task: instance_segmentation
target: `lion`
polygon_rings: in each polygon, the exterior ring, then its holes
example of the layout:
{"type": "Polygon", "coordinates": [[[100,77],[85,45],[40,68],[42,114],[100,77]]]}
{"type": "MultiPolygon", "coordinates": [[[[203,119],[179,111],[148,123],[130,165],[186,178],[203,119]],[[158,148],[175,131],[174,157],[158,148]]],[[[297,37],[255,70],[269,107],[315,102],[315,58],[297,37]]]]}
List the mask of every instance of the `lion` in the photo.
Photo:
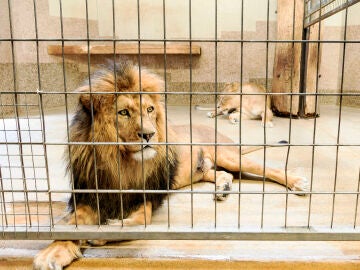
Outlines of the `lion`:
{"type": "MultiPolygon", "coordinates": [[[[307,179],[298,175],[286,174],[284,170],[268,168],[249,160],[239,152],[239,148],[227,136],[217,133],[217,141],[222,145],[215,145],[215,130],[209,127],[193,125],[192,130],[192,140],[195,144],[190,148],[190,131],[188,126],[172,126],[166,122],[164,107],[161,99],[164,83],[159,77],[144,69],[127,62],[107,66],[95,72],[88,81],[78,88],[79,98],[78,106],[71,122],[69,136],[70,143],[68,159],[68,169],[72,176],[74,189],[88,192],[74,192],[68,202],[69,210],[67,224],[86,225],[102,224],[132,226],[133,225],[151,224],[152,212],[160,206],[166,195],[167,190],[181,188],[200,181],[208,181],[216,184],[215,200],[224,200],[231,189],[233,174],[240,171],[240,162],[242,171],[268,178],[294,191],[307,191],[309,187],[307,179]],[[103,189],[124,192],[94,192],[103,189]],[[150,193],[152,190],[165,192],[150,193]],[[149,192],[143,194],[144,189],[149,192]],[[127,189],[133,192],[126,193],[127,189]]],[[[80,248],[80,241],[68,240],[57,240],[36,255],[34,259],[34,269],[61,269],[82,255],[80,248]]],[[[105,240],[96,240],[89,243],[98,244],[106,244],[105,240]]]]}
{"type": "MultiPolygon", "coordinates": [[[[226,93],[218,96],[216,111],[208,112],[208,117],[213,118],[219,115],[228,115],[231,123],[235,124],[239,122],[241,117],[242,120],[257,119],[262,119],[262,126],[269,127],[273,127],[273,114],[270,108],[271,105],[270,98],[260,94],[266,93],[265,87],[253,83],[249,83],[242,85],[242,92],[240,90],[241,86],[239,82],[233,82],[231,83],[226,83],[221,93],[226,93]],[[240,93],[244,94],[240,100],[240,93]]],[[[210,110],[203,107],[197,106],[196,109],[201,110],[210,110]]]]}

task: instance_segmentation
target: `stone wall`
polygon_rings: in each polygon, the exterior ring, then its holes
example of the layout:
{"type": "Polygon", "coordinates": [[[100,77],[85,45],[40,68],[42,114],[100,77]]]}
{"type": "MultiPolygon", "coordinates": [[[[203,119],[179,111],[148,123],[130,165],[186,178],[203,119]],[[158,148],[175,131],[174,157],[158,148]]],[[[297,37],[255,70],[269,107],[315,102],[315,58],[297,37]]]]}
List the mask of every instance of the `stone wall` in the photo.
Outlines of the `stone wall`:
{"type": "MultiPolygon", "coordinates": [[[[43,91],[73,91],[88,75],[88,56],[64,56],[64,75],[63,70],[63,60],[61,56],[47,55],[48,44],[62,44],[51,39],[61,39],[61,29],[60,18],[54,0],[36,0],[36,7],[38,38],[43,39],[37,43],[33,41],[20,41],[27,38],[32,39],[36,37],[33,0],[12,0],[11,5],[11,22],[13,38],[18,39],[12,43],[8,40],[0,41],[0,92],[1,115],[13,114],[14,94],[8,94],[17,91],[30,93],[18,95],[18,104],[38,104],[39,98],[35,91],[40,87],[43,91]]],[[[267,84],[270,92],[273,68],[275,44],[244,42],[242,49],[243,71],[241,75],[241,42],[193,42],[201,47],[201,56],[192,56],[190,72],[190,56],[167,56],[165,65],[163,56],[147,55],[141,56],[141,66],[145,66],[162,76],[166,71],[167,91],[190,91],[190,73],[192,78],[191,91],[196,92],[204,92],[215,91],[215,82],[218,82],[218,91],[222,88],[223,83],[242,79],[244,82],[255,81],[264,83],[268,79],[267,84]]],[[[337,93],[341,87],[342,43],[327,43],[321,45],[321,63],[319,71],[319,93],[337,93]]],[[[244,40],[255,40],[276,39],[276,6],[272,3],[270,10],[270,23],[266,24],[266,4],[258,10],[246,2],[244,18],[244,40]]],[[[360,93],[360,68],[358,64],[360,59],[360,43],[355,43],[346,43],[345,68],[343,86],[343,91],[360,93]]],[[[231,10],[230,4],[225,1],[219,1],[219,21],[218,38],[225,40],[241,39],[240,23],[240,9],[231,10]]],[[[72,11],[64,7],[63,36],[68,39],[75,38],[87,38],[87,27],[83,7],[78,7],[79,0],[72,11]]],[[[112,20],[104,16],[102,20],[97,13],[94,1],[89,0],[89,36],[93,38],[110,38],[105,24],[112,20]]],[[[194,39],[202,33],[202,38],[209,40],[213,39],[214,27],[209,27],[213,22],[213,8],[204,13],[204,23],[198,17],[194,22],[194,39]]],[[[45,109],[62,106],[66,103],[72,108],[76,103],[76,96],[72,94],[67,95],[67,102],[63,94],[43,95],[43,104],[45,109]]],[[[0,39],[10,39],[10,24],[7,0],[0,0],[0,39]]],[[[344,27],[324,24],[322,28],[322,40],[342,40],[344,27]]],[[[347,30],[347,40],[360,40],[360,25],[350,25],[347,30]]],[[[169,104],[189,104],[190,100],[188,95],[169,95],[169,104]]],[[[183,25],[167,14],[170,29],[176,29],[176,22],[181,26],[177,31],[187,39],[185,28],[189,25],[183,25]]],[[[91,55],[90,60],[91,70],[95,69],[110,56],[91,55]]],[[[192,103],[214,103],[214,96],[193,95],[192,103]]],[[[345,105],[359,106],[360,97],[344,97],[343,101],[345,105]]],[[[336,95],[319,98],[321,103],[337,104],[339,99],[336,95]]],[[[200,7],[208,1],[193,1],[195,14],[202,14],[200,7]]],[[[87,44],[83,42],[66,41],[65,45],[87,44]]],[[[152,31],[158,31],[161,27],[148,30],[144,35],[148,38],[152,31]]],[[[112,42],[96,42],[96,44],[112,45],[112,42]]],[[[137,63],[139,57],[128,57],[137,63]]],[[[147,12],[143,19],[152,17],[147,12]]],[[[175,8],[169,8],[169,12],[176,12],[175,8]]],[[[159,33],[154,33],[154,38],[159,38],[159,33]]],[[[154,17],[159,16],[159,11],[155,11],[154,17]]],[[[142,12],[151,11],[143,7],[142,12]]],[[[70,2],[64,1],[69,8],[70,2]]],[[[24,108],[20,107],[20,111],[24,113],[24,108]]],[[[131,3],[129,1],[115,3],[131,3]]],[[[257,0],[262,3],[267,1],[257,0]]]]}

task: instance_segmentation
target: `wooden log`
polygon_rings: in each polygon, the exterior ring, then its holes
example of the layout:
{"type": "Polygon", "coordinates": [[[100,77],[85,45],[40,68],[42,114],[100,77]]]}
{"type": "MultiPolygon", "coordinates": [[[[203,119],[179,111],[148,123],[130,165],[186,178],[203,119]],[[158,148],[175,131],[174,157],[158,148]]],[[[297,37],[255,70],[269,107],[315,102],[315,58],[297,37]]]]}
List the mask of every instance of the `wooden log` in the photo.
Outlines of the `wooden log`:
{"type": "MultiPolygon", "coordinates": [[[[302,47],[300,43],[283,42],[285,43],[276,43],[275,50],[275,55],[273,71],[273,76],[272,93],[300,93],[300,82],[302,47]]],[[[277,23],[277,40],[302,40],[303,30],[304,0],[299,0],[291,1],[287,0],[277,0],[277,12],[278,16],[277,23]],[[294,1],[295,3],[295,10],[294,7],[294,1]]],[[[292,115],[298,116],[299,112],[299,96],[295,95],[274,95],[272,101],[274,110],[276,114],[285,116],[292,115]]]]}
{"type": "MultiPolygon", "coordinates": [[[[90,48],[86,45],[65,45],[62,49],[62,45],[48,45],[47,49],[49,55],[60,55],[64,52],[65,55],[77,55],[88,54],[88,52],[91,54],[114,54],[114,49],[113,45],[90,45],[90,48]]],[[[166,54],[181,55],[186,55],[190,54],[195,55],[201,55],[201,50],[200,46],[196,45],[192,45],[190,51],[190,45],[186,44],[166,44],[166,54]]],[[[160,55],[164,54],[164,44],[140,44],[140,54],[160,55]]],[[[139,53],[138,44],[130,43],[128,44],[117,44],[115,50],[115,54],[135,55],[139,53]]]]}

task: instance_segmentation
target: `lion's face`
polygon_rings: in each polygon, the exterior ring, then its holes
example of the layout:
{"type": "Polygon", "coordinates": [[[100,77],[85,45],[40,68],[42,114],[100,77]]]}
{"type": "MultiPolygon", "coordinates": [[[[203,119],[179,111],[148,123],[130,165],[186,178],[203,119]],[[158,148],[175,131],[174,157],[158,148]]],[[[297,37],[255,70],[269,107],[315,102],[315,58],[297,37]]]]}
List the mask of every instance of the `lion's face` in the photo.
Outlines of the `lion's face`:
{"type": "Polygon", "coordinates": [[[116,117],[114,124],[118,134],[119,141],[132,143],[134,142],[143,144],[133,144],[125,145],[124,147],[134,160],[151,159],[156,155],[158,146],[150,144],[159,142],[159,130],[157,126],[158,124],[158,115],[160,110],[159,105],[150,95],[142,95],[141,100],[140,99],[140,95],[136,94],[131,95],[127,94],[128,95],[120,95],[115,103],[116,117]]]}
{"type": "MultiPolygon", "coordinates": [[[[229,114],[233,112],[239,105],[239,99],[234,95],[219,95],[217,101],[217,110],[223,112],[223,114],[229,114]]],[[[222,92],[227,93],[231,93],[236,91],[236,84],[234,83],[227,83],[224,88],[222,92]]]]}
{"type": "MultiPolygon", "coordinates": [[[[165,133],[165,119],[162,104],[160,101],[160,96],[157,92],[161,92],[163,85],[163,81],[155,75],[150,73],[145,70],[141,70],[141,84],[139,77],[139,71],[138,67],[130,65],[125,65],[116,70],[116,76],[114,76],[114,70],[106,69],[94,74],[91,78],[91,95],[89,94],[90,88],[88,83],[78,89],[79,92],[86,92],[80,95],[80,103],[85,108],[88,114],[93,111],[94,118],[93,122],[94,128],[94,132],[89,128],[89,140],[97,142],[123,142],[126,144],[118,144],[123,157],[129,158],[137,161],[146,160],[153,158],[160,152],[161,146],[153,143],[164,141],[165,133]]],[[[115,147],[99,147],[98,152],[102,153],[104,156],[109,155],[108,150],[117,153],[115,147]]],[[[77,140],[75,135],[72,140],[77,140]]]]}

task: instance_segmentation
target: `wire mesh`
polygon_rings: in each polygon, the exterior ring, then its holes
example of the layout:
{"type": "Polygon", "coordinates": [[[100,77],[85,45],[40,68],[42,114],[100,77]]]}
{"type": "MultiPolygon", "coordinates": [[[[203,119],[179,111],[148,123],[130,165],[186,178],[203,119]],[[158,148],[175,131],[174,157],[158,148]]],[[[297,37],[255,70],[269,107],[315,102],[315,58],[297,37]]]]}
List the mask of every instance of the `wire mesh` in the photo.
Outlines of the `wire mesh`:
{"type": "MultiPolygon", "coordinates": [[[[90,232],[93,238],[119,239],[119,231],[123,239],[201,239],[268,240],[359,240],[358,209],[360,176],[342,160],[343,152],[353,152],[360,147],[359,139],[343,139],[344,125],[349,125],[349,120],[344,118],[344,98],[359,99],[359,92],[345,89],[347,46],[358,46],[359,38],[348,38],[348,12],[357,1],[305,1],[305,32],[312,24],[319,23],[318,40],[296,40],[294,27],[289,40],[278,40],[271,29],[271,0],[266,0],[265,11],[264,36],[252,38],[244,30],[248,3],[242,0],[238,5],[239,29],[238,37],[227,38],[220,30],[223,1],[203,2],[210,10],[213,37],[199,38],[194,20],[197,5],[189,0],[185,6],[187,21],[187,36],[174,38],[169,32],[169,1],[164,0],[157,2],[162,23],[159,36],[150,37],[144,34],[143,11],[143,1],[137,0],[134,12],[134,37],[123,37],[118,34],[119,1],[112,0],[110,6],[111,34],[100,37],[94,33],[93,16],[93,1],[84,0],[83,28],[81,34],[67,36],[69,20],[64,14],[64,1],[54,1],[58,14],[59,37],[40,35],[41,11],[45,2],[38,0],[27,1],[32,7],[32,12],[27,19],[34,24],[27,29],[31,34],[19,35],[13,24],[19,20],[12,0],[1,2],[7,10],[8,33],[0,36],[0,45],[9,46],[12,79],[10,84],[0,91],[0,107],[1,111],[0,132],[1,235],[3,239],[87,239],[90,232]],[[163,190],[150,190],[146,188],[143,152],[141,160],[143,185],[141,189],[125,189],[121,174],[122,166],[119,158],[117,165],[119,189],[99,189],[98,174],[102,169],[97,163],[99,146],[111,146],[144,145],[143,142],[124,142],[120,140],[101,142],[95,140],[95,126],[91,126],[92,142],[75,142],[70,140],[70,125],[74,107],[79,95],[74,89],[73,73],[79,72],[68,63],[80,61],[82,65],[82,76],[89,85],[91,119],[95,119],[94,98],[102,94],[113,94],[117,97],[134,93],[123,91],[120,95],[115,86],[113,92],[93,91],[91,76],[95,64],[103,63],[106,58],[112,63],[116,80],[115,66],[119,59],[116,50],[118,44],[126,44],[130,42],[136,45],[138,53],[131,59],[138,65],[140,108],[143,104],[142,71],[151,61],[142,51],[142,45],[159,41],[163,46],[163,52],[154,68],[164,80],[164,89],[153,92],[164,97],[166,140],[152,145],[166,145],[166,160],[169,160],[169,147],[176,146],[189,147],[190,153],[189,165],[196,162],[192,154],[195,147],[213,146],[215,150],[214,161],[214,172],[221,168],[217,164],[221,147],[237,146],[241,149],[251,146],[261,146],[263,151],[255,157],[262,163],[263,169],[259,187],[252,186],[241,173],[234,175],[240,181],[233,185],[232,190],[219,191],[216,185],[198,188],[191,174],[190,187],[178,190],[171,189],[169,167],[167,163],[167,188],[163,190]],[[236,94],[242,107],[244,97],[265,94],[242,92],[247,67],[245,62],[250,46],[260,45],[259,59],[264,59],[262,65],[266,99],[284,95],[290,98],[290,113],[295,96],[303,100],[312,95],[315,99],[315,115],[319,115],[318,106],[321,98],[338,98],[338,112],[330,111],[331,117],[336,120],[335,130],[331,130],[332,138],[323,140],[318,136],[324,127],[317,117],[311,120],[310,140],[296,140],[293,133],[300,132],[304,126],[299,129],[294,114],[280,121],[284,128],[281,135],[288,141],[280,147],[272,139],[274,134],[264,127],[259,132],[260,140],[250,141],[243,136],[248,124],[243,121],[230,129],[235,140],[227,143],[218,141],[218,132],[225,128],[222,119],[215,118],[210,124],[214,127],[214,142],[197,142],[193,134],[193,126],[198,123],[199,112],[192,110],[199,99],[206,97],[217,115],[216,103],[220,95],[234,95],[221,92],[223,60],[222,53],[229,46],[239,46],[235,56],[240,58],[235,80],[240,82],[240,93],[236,94]],[[316,58],[316,91],[312,93],[299,93],[291,89],[285,93],[273,93],[269,82],[272,76],[271,67],[274,45],[288,43],[292,46],[316,44],[317,55],[321,55],[321,45],[341,45],[339,72],[340,84],[336,92],[319,91],[320,59],[316,58]],[[293,168],[297,157],[305,150],[311,162],[305,173],[310,179],[310,191],[294,191],[281,187],[270,188],[265,176],[268,165],[274,163],[273,149],[281,149],[284,161],[279,167],[284,168],[287,182],[287,172],[293,168]],[[71,147],[79,145],[92,146],[95,181],[94,189],[76,189],[72,173],[65,179],[62,165],[53,167],[59,160],[51,156],[66,149],[65,156],[71,161],[71,147]],[[172,81],[174,66],[178,59],[168,56],[167,49],[172,42],[189,44],[191,52],[194,45],[205,45],[214,65],[208,69],[211,88],[198,91],[199,57],[190,53],[179,61],[188,79],[181,90],[172,81]],[[78,221],[76,194],[94,194],[97,213],[102,213],[101,194],[119,194],[120,221],[119,226],[105,225],[99,214],[93,224],[85,226],[78,221]],[[129,194],[141,194],[144,208],[144,226],[136,227],[124,226],[123,197],[129,194]],[[44,46],[54,43],[61,44],[62,52],[56,60],[60,65],[61,82],[60,87],[52,85],[52,78],[47,76],[45,62],[54,60],[42,59],[44,46]],[[35,70],[31,86],[21,83],[20,63],[16,54],[20,53],[19,44],[28,44],[33,47],[35,70]],[[322,20],[345,8],[343,34],[341,39],[322,40],[322,20]],[[189,141],[174,142],[168,137],[171,121],[177,121],[181,115],[189,128],[189,141]],[[323,177],[317,169],[320,152],[324,157],[324,151],[330,151],[332,156],[326,164],[333,172],[329,185],[324,188],[319,186],[318,177],[323,177]],[[168,194],[153,224],[148,219],[146,207],[149,196],[155,194],[168,194]],[[72,197],[74,205],[74,223],[70,225],[59,225],[65,216],[65,205],[60,199],[72,197]],[[111,44],[113,51],[109,57],[96,57],[91,54],[92,44],[111,44]],[[66,44],[86,45],[85,57],[65,55],[66,44]],[[53,116],[47,103],[52,99],[60,99],[62,116],[53,116]],[[186,105],[179,109],[171,104],[171,98],[186,99],[186,105]],[[220,194],[230,195],[228,201],[220,202],[211,198],[220,194]],[[340,172],[350,169],[351,183],[345,181],[340,172]],[[344,202],[351,203],[350,212],[343,216],[344,202]],[[62,122],[61,132],[54,126],[54,121],[62,122]],[[302,199],[294,194],[309,195],[302,199]],[[180,223],[178,216],[184,216],[180,223]],[[58,131],[63,138],[57,136],[58,131]]],[[[296,5],[294,0],[292,20],[295,26],[296,5]]],[[[239,168],[243,167],[243,160],[239,158],[239,168]]],[[[141,128],[145,124],[141,116],[141,128]]],[[[345,111],[346,117],[353,112],[345,111]]],[[[118,120],[114,126],[119,130],[118,120]]],[[[292,64],[290,74],[294,73],[292,64]]]]}

